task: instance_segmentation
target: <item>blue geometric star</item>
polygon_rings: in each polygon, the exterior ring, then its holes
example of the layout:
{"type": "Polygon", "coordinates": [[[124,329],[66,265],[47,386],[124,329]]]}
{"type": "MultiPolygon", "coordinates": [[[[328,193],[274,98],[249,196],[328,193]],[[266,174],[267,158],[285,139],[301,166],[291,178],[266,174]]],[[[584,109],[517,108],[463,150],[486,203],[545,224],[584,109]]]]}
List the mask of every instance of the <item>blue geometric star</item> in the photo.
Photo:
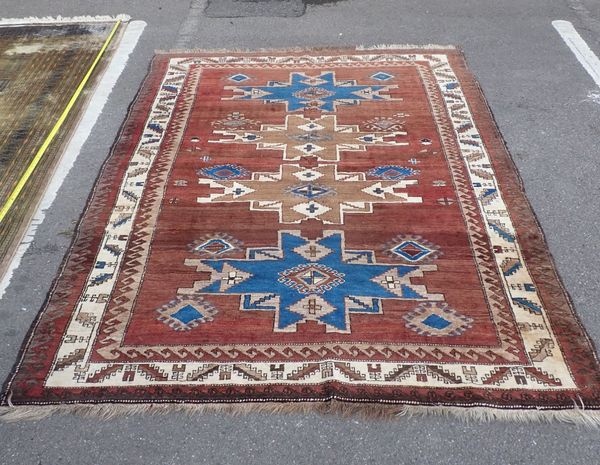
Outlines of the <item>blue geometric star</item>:
{"type": "Polygon", "coordinates": [[[319,77],[310,77],[302,73],[293,72],[290,76],[290,82],[269,81],[266,86],[252,87],[248,86],[232,88],[235,91],[242,91],[244,95],[235,95],[234,99],[250,100],[256,99],[271,103],[286,103],[287,111],[304,110],[307,106],[325,111],[334,111],[336,105],[341,104],[349,105],[358,103],[362,100],[390,100],[389,96],[379,94],[383,90],[389,90],[391,86],[383,86],[357,85],[355,81],[348,80],[344,81],[335,81],[335,72],[322,72],[319,77]]]}
{"type": "Polygon", "coordinates": [[[440,300],[442,296],[428,294],[425,286],[412,284],[410,279],[415,276],[422,276],[422,271],[433,271],[435,266],[424,266],[393,264],[376,264],[373,251],[368,250],[354,251],[344,250],[344,233],[340,231],[327,231],[321,239],[313,241],[303,238],[297,231],[281,231],[279,248],[248,249],[247,259],[201,260],[202,264],[210,267],[212,278],[196,291],[200,294],[234,294],[242,296],[242,309],[252,311],[273,311],[277,313],[275,331],[293,331],[298,323],[309,320],[315,320],[326,325],[328,331],[349,332],[349,313],[381,313],[381,299],[424,300],[440,300]],[[319,301],[327,311],[308,313],[300,308],[299,302],[311,298],[315,309],[319,301]],[[319,250],[326,252],[309,255],[319,250]],[[222,284],[227,279],[227,285],[222,284]]]}

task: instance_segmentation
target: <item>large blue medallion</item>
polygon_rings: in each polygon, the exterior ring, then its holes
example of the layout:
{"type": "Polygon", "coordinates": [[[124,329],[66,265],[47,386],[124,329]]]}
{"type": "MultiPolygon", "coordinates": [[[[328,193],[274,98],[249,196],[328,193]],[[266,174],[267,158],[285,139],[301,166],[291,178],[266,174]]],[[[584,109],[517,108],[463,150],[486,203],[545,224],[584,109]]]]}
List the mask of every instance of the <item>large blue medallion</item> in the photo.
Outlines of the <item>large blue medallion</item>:
{"type": "Polygon", "coordinates": [[[426,301],[443,301],[442,294],[429,294],[424,285],[412,284],[412,277],[422,277],[424,271],[436,271],[436,265],[377,264],[372,250],[345,250],[343,231],[325,231],[320,239],[310,240],[301,236],[299,231],[279,231],[279,247],[247,249],[246,259],[187,259],[186,265],[196,267],[198,272],[211,278],[195,281],[192,288],[179,288],[180,295],[233,294],[241,296],[240,307],[242,311],[267,311],[275,313],[274,332],[296,332],[298,324],[311,320],[325,325],[327,332],[350,333],[350,314],[355,313],[382,314],[382,299],[391,299],[426,301]]]}
{"type": "Polygon", "coordinates": [[[291,72],[289,82],[269,81],[266,86],[238,86],[229,87],[236,93],[233,98],[245,100],[260,100],[271,103],[286,103],[287,111],[291,112],[308,108],[315,108],[325,111],[334,111],[336,105],[350,105],[357,104],[363,101],[391,100],[390,94],[381,94],[381,90],[387,92],[395,86],[375,85],[359,85],[355,80],[336,80],[335,73],[330,71],[321,73],[318,77],[310,77],[303,73],[291,72]]]}

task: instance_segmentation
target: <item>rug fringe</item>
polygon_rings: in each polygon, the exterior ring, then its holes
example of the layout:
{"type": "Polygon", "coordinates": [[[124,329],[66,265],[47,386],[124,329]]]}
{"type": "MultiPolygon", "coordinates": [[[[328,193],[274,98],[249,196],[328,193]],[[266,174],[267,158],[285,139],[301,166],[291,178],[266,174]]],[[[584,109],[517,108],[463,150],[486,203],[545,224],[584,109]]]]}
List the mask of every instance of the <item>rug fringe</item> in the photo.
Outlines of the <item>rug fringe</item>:
{"type": "Polygon", "coordinates": [[[93,22],[105,22],[121,20],[123,22],[130,21],[131,17],[125,14],[119,14],[114,16],[107,15],[87,16],[78,16],[68,17],[58,16],[54,17],[50,16],[42,17],[7,18],[0,18],[0,26],[13,26],[39,24],[51,24],[70,23],[93,22]]]}
{"type": "Polygon", "coordinates": [[[383,50],[406,49],[435,49],[454,50],[458,48],[453,45],[427,44],[415,45],[417,44],[376,44],[374,45],[360,45],[356,46],[356,50],[362,51],[373,50],[383,50]]]}
{"type": "Polygon", "coordinates": [[[212,413],[224,413],[232,415],[243,415],[252,413],[287,414],[307,414],[311,413],[332,414],[344,417],[360,417],[366,419],[395,420],[432,415],[456,418],[466,422],[474,421],[480,423],[499,421],[526,423],[544,423],[559,422],[595,428],[600,427],[600,411],[592,411],[576,407],[562,410],[522,410],[476,407],[397,405],[374,403],[361,403],[334,400],[322,402],[258,402],[236,403],[209,403],[197,404],[189,403],[135,404],[129,403],[97,404],[80,404],[0,407],[0,421],[13,422],[43,419],[56,414],[71,414],[108,420],[119,416],[167,414],[180,413],[188,415],[212,413]]]}
{"type": "Polygon", "coordinates": [[[457,50],[457,47],[450,45],[422,44],[423,45],[401,44],[379,44],[375,45],[359,45],[355,46],[347,45],[340,45],[318,46],[314,47],[306,46],[297,46],[278,48],[223,48],[197,49],[187,49],[155,50],[155,54],[182,54],[205,53],[271,53],[302,52],[327,51],[345,51],[349,52],[356,51],[381,50],[391,50],[395,49],[402,50],[434,50],[438,49],[449,50],[457,50]]]}
{"type": "Polygon", "coordinates": [[[354,47],[343,47],[329,46],[311,47],[291,46],[293,47],[271,48],[211,48],[203,49],[197,48],[185,49],[155,50],[155,54],[189,54],[200,53],[204,54],[213,53],[217,53],[221,54],[228,53],[277,53],[300,52],[322,51],[341,50],[354,50],[354,47]]]}

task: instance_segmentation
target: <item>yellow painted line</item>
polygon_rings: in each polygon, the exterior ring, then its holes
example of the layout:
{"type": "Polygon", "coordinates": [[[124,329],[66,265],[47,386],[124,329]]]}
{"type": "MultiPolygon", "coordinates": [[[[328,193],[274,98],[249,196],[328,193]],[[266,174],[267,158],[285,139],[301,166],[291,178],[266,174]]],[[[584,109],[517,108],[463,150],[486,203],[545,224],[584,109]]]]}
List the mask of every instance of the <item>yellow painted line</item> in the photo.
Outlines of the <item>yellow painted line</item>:
{"type": "Polygon", "coordinates": [[[0,222],[2,222],[20,194],[51,143],[64,123],[69,114],[103,55],[108,47],[122,21],[118,20],[113,27],[110,33],[87,72],[83,78],[57,121],[23,174],[15,187],[0,210],[0,222]]]}

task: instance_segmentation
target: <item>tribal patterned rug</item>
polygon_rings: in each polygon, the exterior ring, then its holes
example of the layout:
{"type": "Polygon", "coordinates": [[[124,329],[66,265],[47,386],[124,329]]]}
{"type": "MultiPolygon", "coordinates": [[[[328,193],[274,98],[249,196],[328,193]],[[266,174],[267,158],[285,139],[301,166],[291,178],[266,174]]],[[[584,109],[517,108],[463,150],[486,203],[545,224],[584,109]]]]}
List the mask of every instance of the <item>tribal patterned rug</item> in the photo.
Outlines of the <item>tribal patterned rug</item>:
{"type": "Polygon", "coordinates": [[[277,409],[326,401],[368,404],[373,411],[405,412],[418,411],[524,418],[530,415],[599,421],[600,377],[599,363],[559,281],[540,230],[481,93],[459,52],[452,47],[241,53],[159,53],[93,193],[69,255],[2,396],[7,413],[55,411],[68,404],[104,404],[104,412],[126,411],[126,404],[203,404],[252,403],[277,409]]]}
{"type": "MultiPolygon", "coordinates": [[[[70,129],[77,121],[77,114],[86,98],[79,99],[63,125],[45,151],[42,158],[30,177],[26,178],[29,167],[57,123],[79,85],[90,68],[115,24],[115,20],[106,17],[97,19],[85,18],[69,20],[65,18],[53,20],[47,19],[16,20],[0,19],[0,209],[8,208],[0,216],[0,277],[9,264],[43,192],[70,133],[70,129]],[[21,181],[25,182],[23,189],[12,202],[15,190],[21,181]]],[[[99,73],[92,75],[91,85],[99,73]]]]}

